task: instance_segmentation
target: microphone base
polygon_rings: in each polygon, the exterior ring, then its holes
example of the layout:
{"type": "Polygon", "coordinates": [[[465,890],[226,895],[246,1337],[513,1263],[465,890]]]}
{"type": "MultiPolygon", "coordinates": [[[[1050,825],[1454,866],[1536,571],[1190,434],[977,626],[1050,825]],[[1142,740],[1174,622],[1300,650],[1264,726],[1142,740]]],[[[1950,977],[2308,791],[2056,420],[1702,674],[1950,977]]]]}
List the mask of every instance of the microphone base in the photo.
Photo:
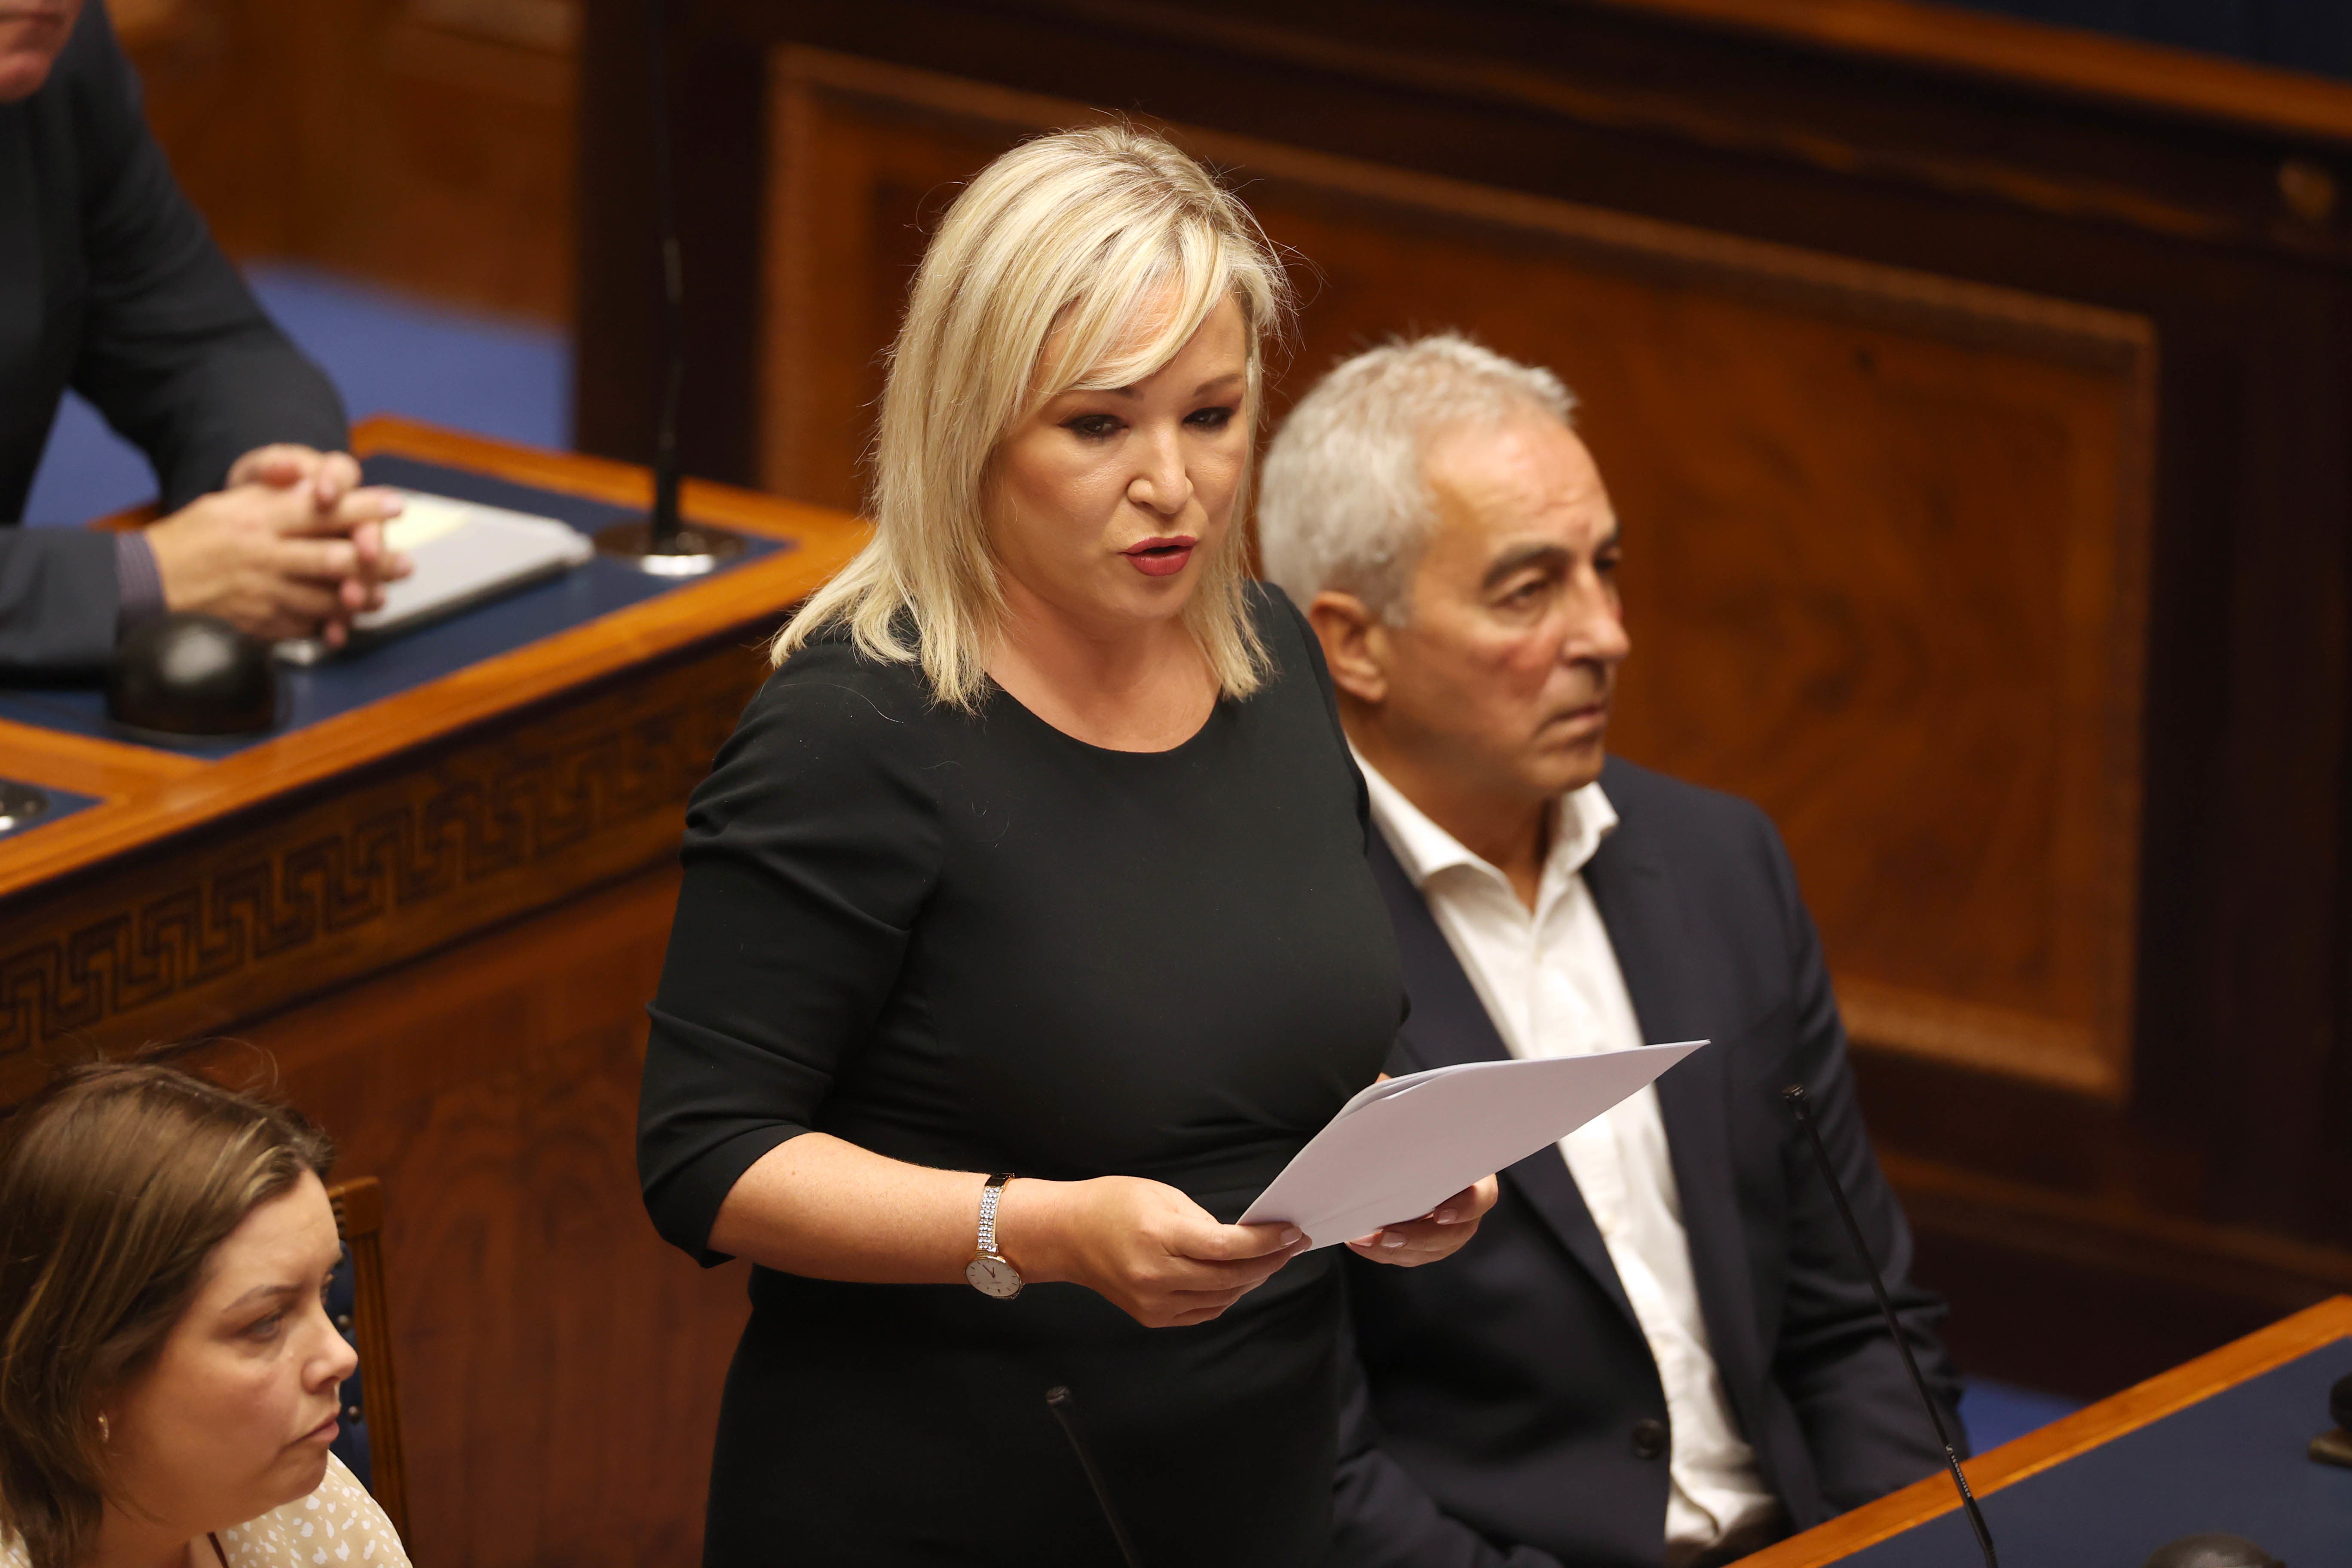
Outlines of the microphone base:
{"type": "Polygon", "coordinates": [[[31,826],[47,815],[51,806],[50,796],[37,786],[13,780],[0,779],[0,833],[31,826]]]}
{"type": "Polygon", "coordinates": [[[2352,1468],[2352,1432],[2339,1427],[2312,1439],[2308,1451],[2309,1457],[2314,1461],[2352,1468]]]}
{"type": "Polygon", "coordinates": [[[698,525],[685,525],[661,548],[656,549],[649,521],[635,520],[608,526],[593,536],[594,546],[601,554],[652,574],[669,577],[688,577],[705,574],[735,561],[744,553],[745,542],[741,536],[698,525]]]}

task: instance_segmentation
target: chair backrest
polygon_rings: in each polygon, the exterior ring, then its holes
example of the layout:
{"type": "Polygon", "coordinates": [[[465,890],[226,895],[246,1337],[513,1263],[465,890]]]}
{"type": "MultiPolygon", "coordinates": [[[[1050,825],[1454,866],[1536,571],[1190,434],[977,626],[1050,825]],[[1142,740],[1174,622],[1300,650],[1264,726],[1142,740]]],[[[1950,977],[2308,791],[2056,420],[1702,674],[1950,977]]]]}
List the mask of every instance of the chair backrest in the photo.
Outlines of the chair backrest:
{"type": "Polygon", "coordinates": [[[359,1354],[359,1377],[364,1380],[364,1422],[366,1427],[369,1489],[404,1541],[408,1531],[404,1475],[381,1245],[383,1197],[377,1179],[365,1177],[337,1184],[327,1190],[339,1230],[351,1257],[353,1288],[352,1335],[359,1354]]]}

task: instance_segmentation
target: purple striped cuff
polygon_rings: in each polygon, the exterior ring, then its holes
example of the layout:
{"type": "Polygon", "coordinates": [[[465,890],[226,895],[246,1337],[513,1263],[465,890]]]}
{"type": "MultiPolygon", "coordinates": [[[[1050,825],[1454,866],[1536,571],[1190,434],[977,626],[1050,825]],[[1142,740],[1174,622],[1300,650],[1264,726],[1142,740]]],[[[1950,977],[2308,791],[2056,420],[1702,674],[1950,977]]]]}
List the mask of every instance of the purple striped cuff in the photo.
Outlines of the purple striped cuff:
{"type": "Polygon", "coordinates": [[[117,631],[118,637],[137,625],[166,609],[163,584],[151,543],[142,531],[132,530],[118,532],[115,537],[119,592],[117,631]]]}

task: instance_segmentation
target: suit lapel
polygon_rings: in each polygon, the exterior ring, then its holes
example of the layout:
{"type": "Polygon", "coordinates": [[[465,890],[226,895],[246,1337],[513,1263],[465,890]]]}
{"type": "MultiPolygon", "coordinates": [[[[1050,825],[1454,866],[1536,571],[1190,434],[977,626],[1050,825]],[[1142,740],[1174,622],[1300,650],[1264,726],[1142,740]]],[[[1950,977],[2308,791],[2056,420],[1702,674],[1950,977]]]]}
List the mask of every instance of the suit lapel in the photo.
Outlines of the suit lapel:
{"type": "MultiPolygon", "coordinates": [[[[1509,1052],[1421,892],[1412,884],[1377,826],[1368,836],[1373,877],[1391,914],[1411,1005],[1410,1016],[1400,1032],[1400,1048],[1411,1071],[1465,1062],[1508,1059],[1509,1052]]],[[[1543,1150],[1501,1173],[1638,1331],[1638,1325],[1604,1243],[1563,1159],[1556,1148],[1543,1150]]]]}
{"type": "MultiPolygon", "coordinates": [[[[1761,1411],[1751,1407],[1765,1370],[1732,1163],[1727,1072],[1731,1041],[1720,1037],[1661,1077],[1655,1086],[1697,1292],[1714,1357],[1745,1428],[1754,1435],[1761,1411]]],[[[1609,937],[1645,1042],[1663,1043],[1721,1034],[1723,1025],[1687,956],[1693,940],[1683,925],[1672,880],[1636,814],[1627,814],[1587,865],[1584,876],[1609,937]]]]}

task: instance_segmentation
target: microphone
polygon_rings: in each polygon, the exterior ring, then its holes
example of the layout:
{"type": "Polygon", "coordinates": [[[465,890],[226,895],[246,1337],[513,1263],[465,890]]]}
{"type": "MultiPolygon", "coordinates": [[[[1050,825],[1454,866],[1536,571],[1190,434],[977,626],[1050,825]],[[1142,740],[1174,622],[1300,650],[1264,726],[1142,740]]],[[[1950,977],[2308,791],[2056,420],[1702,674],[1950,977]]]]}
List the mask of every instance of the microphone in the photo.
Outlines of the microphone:
{"type": "Polygon", "coordinates": [[[1057,1385],[1046,1390],[1045,1399],[1047,1406],[1061,1426],[1084,1470],[1102,1514],[1110,1530],[1127,1568],[1141,1568],[1141,1563],[1115,1509],[1106,1483],[1086,1439],[1076,1411],[1074,1398],[1066,1386],[1057,1385]]]}
{"type": "Polygon", "coordinates": [[[667,53],[668,18],[666,0],[647,0],[648,57],[656,199],[663,289],[662,333],[663,380],[656,431],[653,504],[647,518],[612,525],[594,535],[597,551],[659,576],[701,575],[742,553],[743,541],[735,534],[686,525],[680,512],[681,479],[677,447],[677,418],[685,369],[682,252],[676,211],[667,53]]]}
{"type": "Polygon", "coordinates": [[[1849,1241],[1870,1283],[1878,1307],[1934,1430],[1988,1568],[2000,1568],[1992,1539],[1935,1402],[1927,1388],[1907,1338],[1892,1306],[1880,1274],[1811,1115],[1805,1089],[1800,1085],[1790,1085],[1782,1093],[1805,1137],[1837,1209],[1849,1241]]]}
{"type": "MultiPolygon", "coordinates": [[[[1803,1132],[1842,1220],[1847,1237],[1869,1280],[1881,1314],[1896,1344],[1920,1402],[1927,1411],[1988,1568],[2000,1568],[1990,1533],[1885,1289],[1885,1285],[1812,1117],[1804,1088],[1791,1084],[1782,1093],[1803,1132]]],[[[2175,1540],[2158,1549],[2144,1568],[2284,1568],[2256,1543],[2231,1534],[2201,1534],[2175,1540]]],[[[2338,1383],[2330,1405],[2340,1422],[2352,1413],[2352,1377],[2338,1383]]],[[[2314,1444],[2314,1458],[2321,1458],[2318,1448],[2324,1438],[2314,1444]]]]}
{"type": "Polygon", "coordinates": [[[2309,1456],[2314,1461],[2352,1468],[2352,1374],[2348,1374],[2333,1384],[2330,1396],[2330,1415],[2336,1425],[2334,1428],[2314,1438],[2309,1447],[2309,1456]]]}

